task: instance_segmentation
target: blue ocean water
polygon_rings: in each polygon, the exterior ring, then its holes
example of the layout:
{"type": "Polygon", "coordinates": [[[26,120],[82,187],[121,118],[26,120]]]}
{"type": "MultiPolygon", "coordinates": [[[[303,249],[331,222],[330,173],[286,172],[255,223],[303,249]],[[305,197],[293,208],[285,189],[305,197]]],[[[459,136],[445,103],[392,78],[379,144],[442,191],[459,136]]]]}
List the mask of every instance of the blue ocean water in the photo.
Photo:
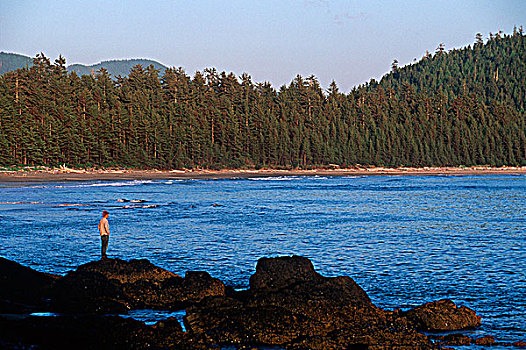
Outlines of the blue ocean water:
{"type": "Polygon", "coordinates": [[[482,328],[471,332],[470,336],[494,335],[498,341],[507,342],[526,338],[526,176],[501,175],[497,176],[374,176],[352,177],[291,177],[209,180],[181,180],[27,183],[0,184],[0,255],[41,271],[63,274],[81,264],[99,258],[100,246],[97,224],[103,210],[109,210],[111,235],[108,255],[122,259],[147,258],[153,263],[182,275],[189,270],[204,270],[235,288],[246,288],[258,258],[294,254],[309,257],[318,271],[327,276],[349,275],[360,284],[378,306],[391,309],[399,307],[405,309],[430,301],[447,298],[473,309],[484,318],[482,328]]]}

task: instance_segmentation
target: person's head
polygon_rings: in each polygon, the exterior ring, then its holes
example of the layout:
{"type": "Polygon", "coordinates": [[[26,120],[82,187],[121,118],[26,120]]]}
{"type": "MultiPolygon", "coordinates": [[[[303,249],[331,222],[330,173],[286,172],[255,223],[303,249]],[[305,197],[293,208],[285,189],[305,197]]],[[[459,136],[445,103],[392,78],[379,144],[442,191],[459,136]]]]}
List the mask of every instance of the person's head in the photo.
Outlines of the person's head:
{"type": "Polygon", "coordinates": [[[104,210],[102,214],[104,218],[108,218],[109,216],[109,212],[105,210],[104,210]]]}

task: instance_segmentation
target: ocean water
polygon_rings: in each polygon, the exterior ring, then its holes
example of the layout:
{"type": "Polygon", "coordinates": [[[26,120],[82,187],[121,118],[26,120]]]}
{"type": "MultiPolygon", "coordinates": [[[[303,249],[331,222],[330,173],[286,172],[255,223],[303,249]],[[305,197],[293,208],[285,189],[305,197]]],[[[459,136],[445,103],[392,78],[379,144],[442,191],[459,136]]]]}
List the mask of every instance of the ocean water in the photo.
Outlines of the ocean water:
{"type": "MultiPolygon", "coordinates": [[[[474,309],[482,318],[482,328],[468,332],[473,337],[491,334],[501,343],[526,339],[526,176],[501,175],[497,176],[372,176],[350,177],[288,177],[241,179],[23,183],[0,184],[0,255],[43,272],[63,274],[79,265],[100,258],[100,241],[97,226],[102,210],[109,210],[111,235],[108,256],[125,259],[142,258],[181,275],[190,270],[204,270],[235,288],[246,288],[258,258],[294,254],[309,257],[318,271],[327,276],[349,275],[363,287],[376,305],[389,309],[413,307],[429,301],[447,298],[474,309]]],[[[145,320],[149,320],[147,311],[139,313],[145,320]]]]}

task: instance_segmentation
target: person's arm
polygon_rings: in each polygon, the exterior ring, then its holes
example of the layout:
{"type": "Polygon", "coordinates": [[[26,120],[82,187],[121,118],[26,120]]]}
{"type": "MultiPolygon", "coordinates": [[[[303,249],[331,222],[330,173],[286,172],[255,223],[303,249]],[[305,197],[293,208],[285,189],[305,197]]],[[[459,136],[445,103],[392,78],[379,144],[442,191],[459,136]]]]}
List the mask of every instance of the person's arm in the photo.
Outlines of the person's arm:
{"type": "Polygon", "coordinates": [[[106,220],[104,224],[105,230],[105,231],[109,236],[110,231],[109,230],[109,224],[107,220],[106,220]]]}

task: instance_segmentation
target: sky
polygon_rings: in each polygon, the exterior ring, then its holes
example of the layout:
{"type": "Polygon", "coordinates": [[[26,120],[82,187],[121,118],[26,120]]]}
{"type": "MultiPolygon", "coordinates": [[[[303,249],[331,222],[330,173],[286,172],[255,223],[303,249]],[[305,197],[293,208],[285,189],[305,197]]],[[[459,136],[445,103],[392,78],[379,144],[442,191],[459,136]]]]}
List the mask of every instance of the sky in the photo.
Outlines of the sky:
{"type": "Polygon", "coordinates": [[[111,0],[0,0],[0,51],[19,53],[33,57],[40,52],[53,59],[62,54],[68,63],[94,64],[107,59],[148,58],[156,60],[168,66],[183,67],[189,75],[206,68],[214,67],[219,71],[233,72],[237,75],[247,72],[255,83],[268,81],[276,88],[290,83],[298,73],[305,77],[315,75],[325,89],[334,79],[342,92],[346,92],[372,78],[379,80],[389,70],[394,58],[402,66],[422,57],[428,50],[433,53],[441,42],[447,50],[473,44],[477,32],[486,37],[501,30],[505,33],[511,33],[514,26],[526,25],[526,0],[360,0],[222,0],[167,1],[111,0]]]}

